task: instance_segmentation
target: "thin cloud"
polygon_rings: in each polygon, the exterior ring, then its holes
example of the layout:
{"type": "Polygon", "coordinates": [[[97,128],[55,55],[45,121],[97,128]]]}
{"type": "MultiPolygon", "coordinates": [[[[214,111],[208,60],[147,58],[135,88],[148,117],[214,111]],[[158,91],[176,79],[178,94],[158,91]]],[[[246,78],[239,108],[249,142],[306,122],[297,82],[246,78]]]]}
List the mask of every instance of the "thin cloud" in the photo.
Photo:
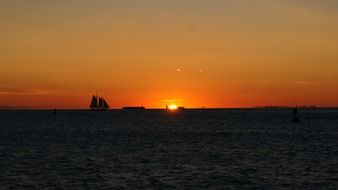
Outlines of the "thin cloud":
{"type": "Polygon", "coordinates": [[[0,89],[0,95],[39,95],[50,94],[50,92],[48,91],[37,89],[0,89]]]}
{"type": "Polygon", "coordinates": [[[5,105],[0,105],[0,110],[5,110],[20,109],[30,109],[30,107],[23,106],[19,106],[5,105]]]}
{"type": "Polygon", "coordinates": [[[321,83],[317,82],[313,82],[301,81],[296,81],[295,84],[300,85],[318,85],[321,83]]]}

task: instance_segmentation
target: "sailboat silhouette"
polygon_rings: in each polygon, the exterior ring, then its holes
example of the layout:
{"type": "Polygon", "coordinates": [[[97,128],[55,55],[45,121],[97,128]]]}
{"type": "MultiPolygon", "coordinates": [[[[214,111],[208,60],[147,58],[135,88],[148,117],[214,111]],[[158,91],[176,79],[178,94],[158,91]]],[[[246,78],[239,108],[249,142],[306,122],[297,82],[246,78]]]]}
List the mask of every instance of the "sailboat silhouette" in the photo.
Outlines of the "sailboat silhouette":
{"type": "Polygon", "coordinates": [[[93,95],[92,98],[90,106],[90,109],[93,111],[98,111],[105,110],[109,109],[109,106],[105,99],[102,97],[96,96],[98,95],[93,95]]]}

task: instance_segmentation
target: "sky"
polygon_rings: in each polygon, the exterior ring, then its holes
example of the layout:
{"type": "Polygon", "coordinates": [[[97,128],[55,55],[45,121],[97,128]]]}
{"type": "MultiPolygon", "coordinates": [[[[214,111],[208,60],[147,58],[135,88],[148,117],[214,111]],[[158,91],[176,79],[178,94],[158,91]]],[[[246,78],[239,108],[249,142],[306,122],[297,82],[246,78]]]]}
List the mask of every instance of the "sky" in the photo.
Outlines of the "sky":
{"type": "Polygon", "coordinates": [[[162,108],[169,103],[192,108],[207,107],[225,107],[280,106],[293,106],[310,105],[336,107],[338,102],[338,1],[334,0],[201,0],[127,0],[120,1],[100,0],[0,0],[0,107],[23,107],[40,109],[59,108],[88,108],[92,95],[97,93],[105,98],[112,108],[120,108],[124,106],[144,106],[148,108],[162,108]]]}

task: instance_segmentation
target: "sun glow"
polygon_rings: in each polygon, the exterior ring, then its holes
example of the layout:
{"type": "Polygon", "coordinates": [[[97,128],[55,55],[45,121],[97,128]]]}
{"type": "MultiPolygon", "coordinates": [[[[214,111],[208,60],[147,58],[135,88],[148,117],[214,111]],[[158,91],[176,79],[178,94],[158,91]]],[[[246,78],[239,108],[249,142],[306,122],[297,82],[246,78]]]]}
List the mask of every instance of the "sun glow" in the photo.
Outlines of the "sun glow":
{"type": "Polygon", "coordinates": [[[178,106],[177,108],[177,105],[173,104],[171,105],[169,105],[168,109],[171,110],[177,110],[178,106]]]}

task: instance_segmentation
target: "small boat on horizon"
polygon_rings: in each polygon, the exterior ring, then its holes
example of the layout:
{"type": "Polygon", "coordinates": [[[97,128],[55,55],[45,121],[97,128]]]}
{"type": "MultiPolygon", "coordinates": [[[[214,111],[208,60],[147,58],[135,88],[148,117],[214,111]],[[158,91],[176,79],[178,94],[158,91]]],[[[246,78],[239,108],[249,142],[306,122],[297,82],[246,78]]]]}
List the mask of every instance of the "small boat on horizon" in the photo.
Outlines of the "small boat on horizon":
{"type": "Polygon", "coordinates": [[[96,96],[98,95],[93,95],[92,98],[90,106],[90,109],[93,111],[103,111],[109,109],[109,106],[105,99],[102,97],[96,96]]]}

